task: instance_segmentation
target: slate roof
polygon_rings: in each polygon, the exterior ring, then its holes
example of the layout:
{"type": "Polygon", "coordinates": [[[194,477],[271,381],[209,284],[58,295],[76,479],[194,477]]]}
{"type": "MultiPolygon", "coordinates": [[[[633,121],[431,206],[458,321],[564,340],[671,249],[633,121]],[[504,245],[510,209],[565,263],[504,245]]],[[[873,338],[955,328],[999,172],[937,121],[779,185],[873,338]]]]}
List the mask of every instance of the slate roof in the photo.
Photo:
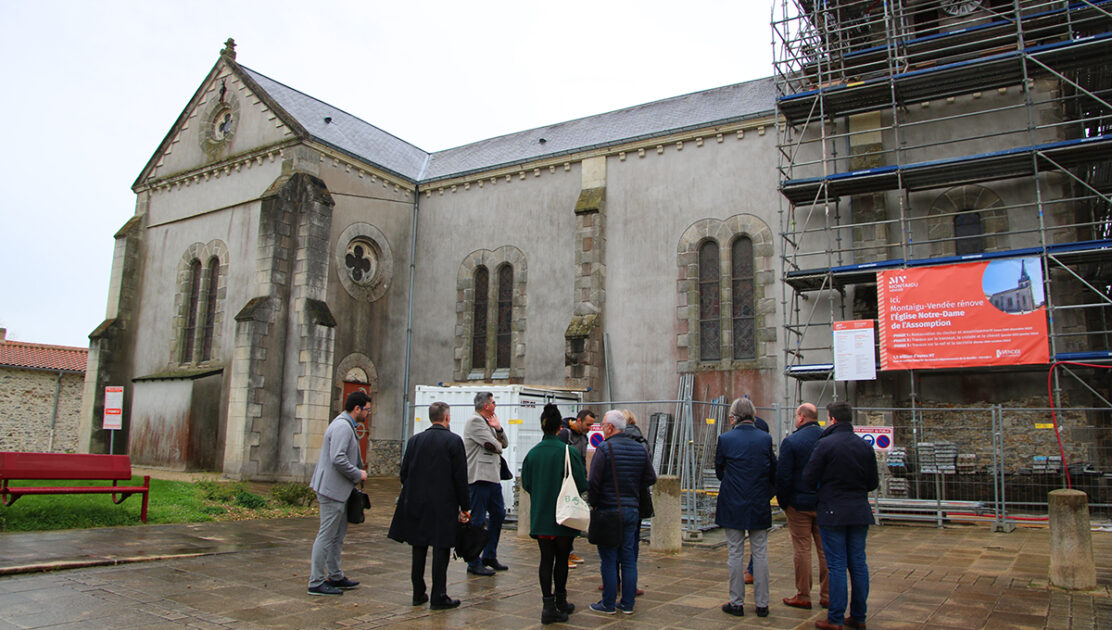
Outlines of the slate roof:
{"type": "Polygon", "coordinates": [[[0,344],[0,367],[7,367],[85,373],[87,364],[88,349],[84,348],[31,343],[3,340],[0,344]]]}
{"type": "Polygon", "coordinates": [[[418,179],[428,159],[428,153],[348,113],[245,67],[240,66],[273,100],[296,120],[315,139],[365,162],[412,181],[418,179]]]}
{"type": "Polygon", "coordinates": [[[422,183],[565,154],[771,114],[775,113],[775,86],[771,77],[706,90],[569,121],[500,136],[430,154],[350,114],[245,67],[240,66],[266,93],[316,140],[408,180],[422,183]]]}
{"type": "Polygon", "coordinates": [[[489,139],[432,154],[429,166],[421,179],[427,181],[462,175],[487,169],[674,133],[689,129],[700,128],[775,113],[775,87],[772,78],[765,78],[693,93],[489,139]]]}

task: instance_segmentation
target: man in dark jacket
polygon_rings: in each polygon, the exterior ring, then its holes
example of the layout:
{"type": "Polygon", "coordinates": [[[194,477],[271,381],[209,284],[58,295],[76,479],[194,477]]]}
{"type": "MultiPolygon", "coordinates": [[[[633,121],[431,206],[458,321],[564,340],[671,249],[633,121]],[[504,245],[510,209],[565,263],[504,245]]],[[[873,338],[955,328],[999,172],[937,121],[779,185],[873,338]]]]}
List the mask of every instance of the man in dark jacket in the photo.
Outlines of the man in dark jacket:
{"type": "Polygon", "coordinates": [[[604,614],[614,614],[618,609],[627,614],[633,614],[637,585],[637,570],[635,550],[640,526],[639,510],[640,490],[656,483],[656,476],[644,447],[625,434],[626,420],[622,411],[612,410],[605,414],[602,425],[605,442],[595,450],[588,477],[588,502],[594,509],[620,511],[622,526],[622,545],[616,547],[598,546],[603,587],[603,600],[589,606],[593,611],[604,614]],[[616,606],[619,561],[621,565],[621,599],[616,606]]]}
{"type": "Polygon", "coordinates": [[[816,406],[810,403],[803,403],[796,410],[794,420],[795,432],[784,439],[780,447],[776,478],[776,488],[778,503],[785,513],[792,541],[796,592],[793,596],[782,600],[785,605],[799,608],[812,609],[811,594],[812,585],[811,542],[813,538],[819,562],[820,602],[824,607],[828,605],[829,589],[828,571],[816,517],[817,494],[802,483],[803,471],[819,438],[823,431],[818,422],[816,406]]]}
{"type": "Polygon", "coordinates": [[[716,524],[724,528],[727,539],[730,601],[721,607],[725,613],[737,616],[744,616],[745,574],[744,552],[745,538],[749,538],[753,560],[754,594],[757,616],[762,617],[769,615],[769,571],[767,555],[767,531],[772,525],[770,502],[773,492],[776,463],[770,435],[757,429],[754,424],[755,410],[753,403],[747,398],[739,398],[732,402],[729,415],[734,427],[718,438],[715,457],[716,476],[721,482],[716,509],[716,524]]]}
{"type": "Polygon", "coordinates": [[[410,438],[407,444],[400,471],[402,487],[388,534],[388,538],[412,545],[411,577],[413,588],[413,605],[418,606],[430,600],[424,579],[424,570],[429,545],[433,547],[432,586],[430,609],[447,609],[457,607],[461,601],[449,597],[446,592],[446,575],[451,547],[456,543],[456,521],[466,522],[469,518],[470,502],[467,480],[467,462],[462,439],[449,430],[450,410],[445,402],[434,402],[429,408],[430,428],[410,438]]]}
{"type": "Polygon", "coordinates": [[[830,594],[827,618],[815,622],[816,627],[825,630],[841,630],[844,624],[853,628],[864,628],[866,623],[866,604],[869,588],[869,579],[866,558],[866,541],[868,528],[874,521],[867,494],[879,487],[875,453],[871,446],[855,434],[852,425],[852,408],[848,403],[839,401],[828,404],[828,426],[818,441],[803,472],[803,481],[806,487],[817,489],[817,518],[829,571],[830,594]],[[852,598],[849,603],[850,617],[845,617],[847,602],[846,569],[852,586],[852,598]]]}

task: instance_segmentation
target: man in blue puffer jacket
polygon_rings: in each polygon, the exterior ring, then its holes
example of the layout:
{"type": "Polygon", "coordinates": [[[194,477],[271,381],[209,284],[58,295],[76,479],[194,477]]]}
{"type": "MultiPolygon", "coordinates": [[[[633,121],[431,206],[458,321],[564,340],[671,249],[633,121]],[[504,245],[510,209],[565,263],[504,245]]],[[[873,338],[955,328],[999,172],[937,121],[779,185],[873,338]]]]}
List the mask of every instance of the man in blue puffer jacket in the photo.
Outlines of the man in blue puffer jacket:
{"type": "Polygon", "coordinates": [[[796,592],[793,596],[782,600],[785,605],[805,609],[812,609],[811,595],[812,581],[811,542],[813,538],[819,562],[820,602],[823,607],[828,606],[829,588],[828,571],[816,517],[817,493],[802,482],[803,471],[823,430],[818,423],[816,406],[810,403],[803,403],[796,410],[794,420],[795,432],[785,438],[780,446],[776,478],[776,492],[779,505],[785,512],[792,541],[796,592]]]}
{"type": "Polygon", "coordinates": [[[749,537],[753,561],[754,594],[757,616],[762,617],[769,615],[769,572],[767,554],[767,531],[771,526],[771,512],[770,505],[776,468],[776,461],[770,435],[754,426],[755,410],[753,403],[747,398],[740,398],[732,402],[729,415],[734,427],[718,438],[715,460],[716,476],[721,482],[716,509],[716,524],[724,528],[727,539],[730,601],[721,607],[728,614],[742,617],[745,591],[744,564],[745,538],[749,537]]]}
{"type": "Polygon", "coordinates": [[[644,447],[625,433],[626,419],[622,411],[610,410],[603,418],[602,426],[605,442],[596,449],[591,463],[588,481],[588,504],[599,510],[620,510],[623,528],[621,547],[598,546],[603,586],[603,600],[590,606],[591,610],[604,614],[614,614],[618,609],[627,614],[633,614],[637,584],[636,547],[640,528],[639,499],[641,490],[655,483],[657,478],[644,447]],[[621,565],[621,599],[615,604],[617,597],[619,561],[621,565]]]}
{"type": "Polygon", "coordinates": [[[847,402],[838,401],[827,404],[828,426],[823,432],[803,473],[803,481],[806,486],[818,489],[817,518],[829,570],[830,598],[826,619],[816,621],[814,625],[822,630],[841,630],[844,625],[854,628],[865,628],[869,578],[866,560],[866,542],[868,526],[875,523],[867,494],[878,487],[878,474],[875,454],[871,446],[855,434],[852,424],[852,408],[847,402]],[[849,617],[845,617],[847,602],[846,569],[852,586],[852,598],[849,603],[849,617]]]}

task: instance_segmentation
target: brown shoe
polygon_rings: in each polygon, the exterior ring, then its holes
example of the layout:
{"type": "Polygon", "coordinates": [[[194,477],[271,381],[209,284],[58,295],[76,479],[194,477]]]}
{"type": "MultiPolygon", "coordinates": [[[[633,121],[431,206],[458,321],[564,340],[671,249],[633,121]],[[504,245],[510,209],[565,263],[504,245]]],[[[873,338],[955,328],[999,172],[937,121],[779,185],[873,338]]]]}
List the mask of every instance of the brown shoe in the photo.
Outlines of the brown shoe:
{"type": "Polygon", "coordinates": [[[829,599],[825,598],[821,598],[823,599],[820,599],[820,606],[825,609],[825,608],[829,608],[829,599]]]}
{"type": "Polygon", "coordinates": [[[573,553],[569,554],[569,561],[578,564],[585,563],[584,559],[573,553]]]}
{"type": "Polygon", "coordinates": [[[744,575],[744,583],[747,584],[752,584],[754,583],[754,579],[752,574],[747,571],[746,571],[744,575]]]}
{"type": "Polygon", "coordinates": [[[570,569],[574,569],[578,567],[576,563],[569,559],[568,564],[568,568],[570,569]]]}
{"type": "Polygon", "coordinates": [[[820,619],[815,622],[815,627],[824,630],[843,630],[843,626],[830,623],[824,619],[820,619]]]}
{"type": "Polygon", "coordinates": [[[866,630],[866,625],[865,621],[858,621],[851,617],[847,617],[844,622],[844,625],[851,628],[856,628],[860,630],[866,630]]]}
{"type": "Polygon", "coordinates": [[[812,609],[812,605],[811,600],[800,597],[797,595],[790,598],[783,598],[782,602],[786,605],[792,607],[804,609],[812,609]]]}

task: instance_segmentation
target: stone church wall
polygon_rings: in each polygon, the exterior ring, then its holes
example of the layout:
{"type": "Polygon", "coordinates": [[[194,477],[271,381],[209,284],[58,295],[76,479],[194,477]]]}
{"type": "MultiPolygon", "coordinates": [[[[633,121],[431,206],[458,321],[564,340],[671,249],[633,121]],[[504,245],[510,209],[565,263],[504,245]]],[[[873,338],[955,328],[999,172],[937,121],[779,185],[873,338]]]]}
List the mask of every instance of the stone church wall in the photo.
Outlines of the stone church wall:
{"type": "Polygon", "coordinates": [[[49,371],[10,369],[0,369],[0,409],[4,410],[0,430],[0,451],[41,452],[76,452],[78,447],[78,431],[84,382],[84,374],[66,373],[62,375],[54,437],[53,449],[50,448],[50,431],[53,414],[58,373],[49,371]]]}

